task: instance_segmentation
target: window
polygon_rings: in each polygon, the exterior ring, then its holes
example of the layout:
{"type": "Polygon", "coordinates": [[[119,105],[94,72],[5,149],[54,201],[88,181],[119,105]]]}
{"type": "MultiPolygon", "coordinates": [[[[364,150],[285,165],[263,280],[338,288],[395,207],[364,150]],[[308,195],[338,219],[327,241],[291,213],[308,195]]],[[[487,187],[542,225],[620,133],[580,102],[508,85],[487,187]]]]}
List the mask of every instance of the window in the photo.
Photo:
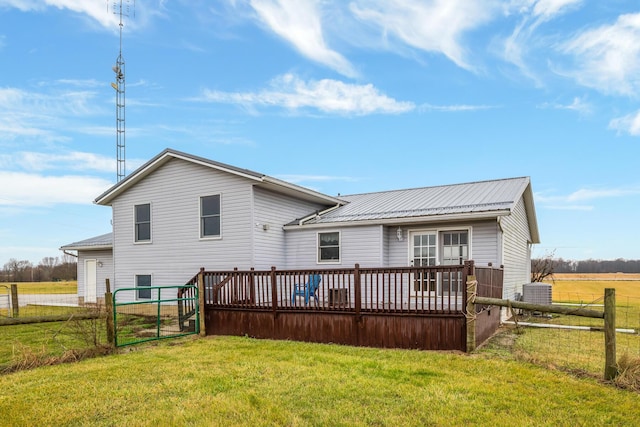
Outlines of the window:
{"type": "Polygon", "coordinates": [[[330,232],[328,233],[318,233],[318,262],[329,262],[340,263],[340,232],[330,232]]]}
{"type": "Polygon", "coordinates": [[[147,242],[151,241],[151,217],[150,204],[143,204],[139,205],[135,205],[134,209],[135,233],[135,242],[147,242]]]}
{"type": "Polygon", "coordinates": [[[151,299],[151,275],[136,275],[135,280],[136,282],[135,287],[139,289],[136,290],[136,295],[138,300],[143,299],[151,299]]]}
{"type": "Polygon", "coordinates": [[[208,237],[221,237],[221,218],[220,199],[220,195],[214,195],[212,196],[205,196],[200,198],[200,234],[201,238],[208,237]]]}
{"type": "Polygon", "coordinates": [[[453,231],[451,232],[442,232],[442,265],[463,265],[468,258],[468,231],[453,231]]]}

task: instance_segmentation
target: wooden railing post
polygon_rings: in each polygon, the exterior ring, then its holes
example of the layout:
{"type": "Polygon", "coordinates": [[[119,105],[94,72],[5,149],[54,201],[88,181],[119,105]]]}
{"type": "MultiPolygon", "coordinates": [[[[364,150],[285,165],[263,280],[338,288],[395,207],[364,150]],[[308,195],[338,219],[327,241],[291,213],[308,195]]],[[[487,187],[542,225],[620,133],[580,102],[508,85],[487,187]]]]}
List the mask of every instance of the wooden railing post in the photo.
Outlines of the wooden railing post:
{"type": "Polygon", "coordinates": [[[360,275],[359,264],[355,264],[354,275],[354,287],[355,285],[354,293],[355,303],[354,305],[357,318],[359,319],[360,314],[361,310],[361,279],[360,275]]]}
{"type": "MultiPolygon", "coordinates": [[[[476,347],[476,320],[475,297],[477,293],[477,281],[475,275],[466,275],[466,309],[465,313],[466,319],[466,352],[468,353],[474,351],[476,347]]],[[[466,264],[465,269],[466,271],[466,264]]]]}
{"type": "Polygon", "coordinates": [[[605,345],[605,363],[604,376],[605,380],[612,380],[617,376],[618,372],[616,357],[616,316],[615,293],[615,289],[610,288],[606,288],[604,298],[604,323],[605,345]]]}
{"type": "Polygon", "coordinates": [[[105,282],[105,295],[106,325],[107,342],[111,347],[115,346],[115,335],[114,314],[113,295],[110,288],[110,279],[106,277],[105,282]]]}
{"type": "Polygon", "coordinates": [[[206,327],[205,318],[206,314],[205,307],[205,290],[206,290],[204,278],[204,272],[205,270],[203,266],[199,271],[197,280],[198,288],[198,295],[199,317],[199,336],[206,336],[206,327]]]}
{"type": "Polygon", "coordinates": [[[14,317],[15,318],[19,316],[19,306],[18,293],[17,284],[12,284],[10,285],[11,293],[11,297],[12,317],[14,317]]]}
{"type": "Polygon", "coordinates": [[[277,315],[277,308],[278,302],[277,295],[276,272],[276,268],[277,267],[273,266],[271,268],[270,277],[272,297],[272,308],[274,319],[277,315]]]}

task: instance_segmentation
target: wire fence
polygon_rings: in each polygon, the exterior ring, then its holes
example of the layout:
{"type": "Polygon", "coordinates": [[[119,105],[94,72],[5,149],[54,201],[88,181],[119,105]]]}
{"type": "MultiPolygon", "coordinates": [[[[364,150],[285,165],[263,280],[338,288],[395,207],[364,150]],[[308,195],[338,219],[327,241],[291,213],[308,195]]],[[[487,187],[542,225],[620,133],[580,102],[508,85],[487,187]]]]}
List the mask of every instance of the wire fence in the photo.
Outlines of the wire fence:
{"type": "Polygon", "coordinates": [[[10,324],[19,319],[25,319],[32,318],[35,320],[40,317],[62,316],[86,312],[89,309],[93,310],[97,304],[103,301],[97,301],[91,304],[80,304],[77,293],[51,293],[44,289],[37,289],[34,291],[27,286],[2,284],[0,287],[0,324],[10,324]]]}
{"type": "MultiPolygon", "coordinates": [[[[514,331],[512,348],[515,355],[520,358],[547,366],[598,375],[602,374],[605,363],[604,319],[590,318],[572,315],[518,311],[510,324],[514,331]]],[[[623,356],[640,359],[640,298],[621,295],[616,295],[616,359],[620,360],[623,356]]],[[[565,305],[569,307],[584,308],[599,311],[603,310],[603,295],[572,293],[560,294],[554,293],[554,305],[565,305]]]]}

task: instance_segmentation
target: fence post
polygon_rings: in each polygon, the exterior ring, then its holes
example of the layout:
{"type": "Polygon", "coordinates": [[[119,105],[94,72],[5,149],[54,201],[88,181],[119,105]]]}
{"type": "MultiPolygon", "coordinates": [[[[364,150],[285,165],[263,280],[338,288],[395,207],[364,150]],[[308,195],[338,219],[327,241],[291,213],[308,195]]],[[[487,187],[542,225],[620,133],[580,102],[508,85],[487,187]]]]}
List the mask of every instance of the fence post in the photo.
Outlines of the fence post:
{"type": "Polygon", "coordinates": [[[604,376],[605,380],[612,380],[617,376],[618,372],[616,357],[616,325],[615,312],[616,308],[615,301],[615,289],[611,288],[606,288],[604,298],[604,310],[605,356],[605,363],[604,376]]]}
{"type": "Polygon", "coordinates": [[[468,260],[463,262],[463,271],[462,278],[465,285],[463,289],[463,300],[467,304],[464,308],[464,312],[466,320],[465,326],[466,328],[466,351],[470,352],[476,349],[476,340],[475,321],[476,317],[475,304],[475,297],[477,293],[477,284],[475,274],[475,264],[473,260],[468,260]]]}
{"type": "Polygon", "coordinates": [[[205,307],[205,292],[204,271],[204,267],[202,267],[199,272],[197,281],[198,285],[198,294],[199,316],[199,336],[206,336],[206,329],[205,318],[206,314],[205,307]]]}
{"type": "Polygon", "coordinates": [[[106,327],[107,341],[109,345],[113,347],[115,343],[114,313],[113,298],[110,287],[110,279],[106,277],[105,286],[105,298],[106,320],[106,327]]]}
{"type": "Polygon", "coordinates": [[[270,277],[272,297],[272,308],[274,319],[277,317],[277,308],[278,302],[277,295],[276,272],[276,267],[272,265],[271,270],[270,277]]]}
{"type": "Polygon", "coordinates": [[[354,282],[355,290],[354,288],[355,307],[356,317],[359,321],[360,317],[361,305],[361,280],[360,275],[359,264],[356,262],[354,272],[354,282]]]}
{"type": "Polygon", "coordinates": [[[11,297],[12,317],[15,317],[14,318],[19,316],[19,306],[18,295],[17,284],[12,284],[10,285],[11,291],[11,297]]]}

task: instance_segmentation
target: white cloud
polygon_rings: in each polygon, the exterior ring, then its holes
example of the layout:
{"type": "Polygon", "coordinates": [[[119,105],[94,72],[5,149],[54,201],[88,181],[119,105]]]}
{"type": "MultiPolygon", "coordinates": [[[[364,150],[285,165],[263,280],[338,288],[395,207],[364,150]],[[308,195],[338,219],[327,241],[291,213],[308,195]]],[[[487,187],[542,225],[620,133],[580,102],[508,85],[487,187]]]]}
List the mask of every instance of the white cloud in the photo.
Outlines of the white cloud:
{"type": "Polygon", "coordinates": [[[586,204],[584,202],[595,201],[599,199],[625,197],[640,195],[640,187],[623,187],[621,188],[613,188],[591,189],[585,188],[577,190],[572,193],[565,195],[548,195],[538,192],[534,194],[536,203],[543,207],[548,209],[565,210],[581,210],[585,211],[594,209],[594,206],[586,204]]]}
{"type": "Polygon", "coordinates": [[[56,0],[0,0],[0,7],[11,7],[16,8],[24,12],[32,11],[41,12],[50,7],[54,7],[60,9],[67,9],[77,13],[87,15],[104,27],[116,29],[118,28],[119,19],[111,12],[112,1],[107,2],[101,1],[56,0]],[[107,13],[107,3],[110,9],[107,13]]]}
{"type": "Polygon", "coordinates": [[[498,108],[497,106],[483,105],[468,105],[464,104],[450,105],[440,105],[422,104],[419,108],[420,111],[427,111],[450,112],[457,112],[474,111],[491,109],[498,108]]]}
{"type": "Polygon", "coordinates": [[[251,0],[250,4],[258,15],[261,21],[267,25],[272,31],[290,43],[303,55],[314,61],[325,65],[346,76],[353,77],[357,75],[353,67],[346,58],[328,46],[323,33],[322,14],[317,0],[251,0]]]}
{"type": "Polygon", "coordinates": [[[270,88],[259,92],[236,93],[205,90],[202,99],[206,101],[236,104],[251,108],[256,106],[279,107],[290,110],[315,109],[325,113],[349,115],[392,114],[398,114],[413,111],[415,107],[414,103],[397,101],[381,93],[371,84],[363,85],[351,84],[329,79],[304,81],[293,74],[286,74],[273,80],[270,84],[270,88]]]}
{"type": "Polygon", "coordinates": [[[620,15],[615,23],[583,31],[568,41],[560,45],[560,51],[573,56],[575,63],[564,74],[574,78],[579,84],[593,88],[607,94],[614,94],[634,96],[640,94],[640,13],[620,15]]]}
{"type": "Polygon", "coordinates": [[[44,93],[30,92],[13,88],[0,88],[0,140],[11,140],[17,137],[27,137],[38,138],[42,141],[64,141],[68,138],[59,135],[57,129],[61,129],[61,123],[77,117],[84,117],[101,113],[101,110],[94,101],[97,93],[89,91],[54,91],[50,93],[44,93]]]}
{"type": "Polygon", "coordinates": [[[459,66],[466,69],[474,69],[468,58],[469,54],[463,46],[462,41],[464,34],[478,28],[493,19],[499,10],[499,3],[493,0],[433,0],[429,1],[407,0],[355,0],[350,5],[351,10],[355,17],[363,22],[375,25],[379,28],[386,42],[391,38],[414,48],[429,52],[441,53],[459,66]]]}
{"type": "Polygon", "coordinates": [[[590,104],[584,99],[580,97],[574,97],[573,101],[570,104],[554,103],[547,102],[538,106],[544,109],[548,108],[555,109],[575,111],[581,114],[588,114],[592,112],[592,105],[590,104]]]}
{"type": "Polygon", "coordinates": [[[0,206],[48,206],[56,204],[91,204],[92,200],[114,184],[106,180],[90,176],[48,176],[18,172],[12,172],[0,171],[0,206]]]}
{"type": "Polygon", "coordinates": [[[4,164],[5,169],[10,165],[18,166],[23,169],[31,171],[58,170],[71,170],[84,171],[89,170],[103,172],[116,172],[116,163],[113,158],[86,152],[78,152],[77,151],[60,154],[56,154],[32,152],[20,152],[10,155],[0,156],[0,165],[4,164]]]}
{"type": "Polygon", "coordinates": [[[640,110],[638,111],[627,115],[622,117],[612,119],[609,124],[609,128],[635,136],[640,136],[640,110]]]}
{"type": "Polygon", "coordinates": [[[542,85],[541,81],[530,67],[526,58],[530,50],[539,43],[536,34],[538,27],[547,22],[552,20],[561,15],[579,7],[583,0],[523,0],[525,1],[512,3],[511,6],[521,17],[521,19],[514,29],[511,35],[504,40],[502,55],[504,59],[514,65],[521,71],[523,75],[532,80],[538,85],[542,85]]]}

